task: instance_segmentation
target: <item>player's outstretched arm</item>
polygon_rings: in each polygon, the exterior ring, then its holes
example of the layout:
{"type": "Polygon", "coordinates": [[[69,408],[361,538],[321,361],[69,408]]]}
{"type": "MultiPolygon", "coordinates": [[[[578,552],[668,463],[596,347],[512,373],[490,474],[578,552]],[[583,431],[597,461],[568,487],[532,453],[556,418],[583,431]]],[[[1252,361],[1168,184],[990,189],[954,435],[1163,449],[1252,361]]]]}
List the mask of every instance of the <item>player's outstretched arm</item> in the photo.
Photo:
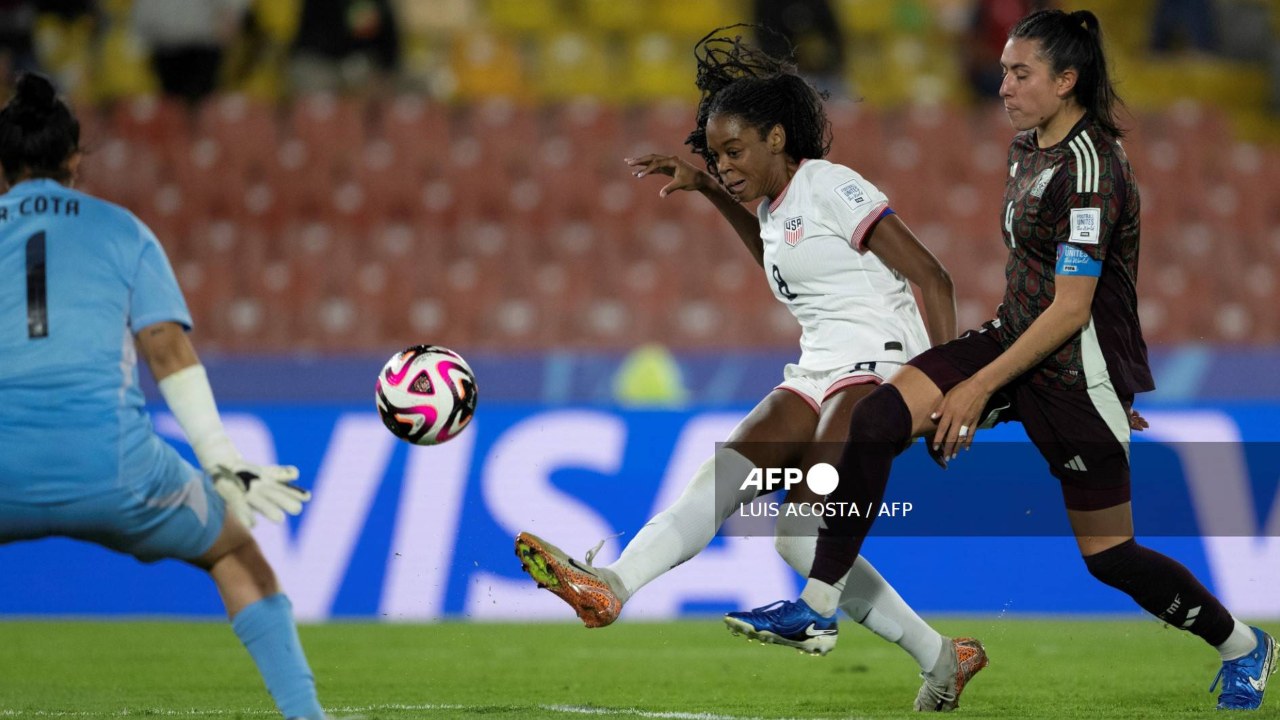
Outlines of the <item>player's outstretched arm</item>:
{"type": "Polygon", "coordinates": [[[254,526],[254,511],[275,522],[282,522],[285,514],[297,515],[310,497],[310,492],[291,484],[298,476],[298,469],[292,466],[258,465],[245,461],[226,434],[204,369],[182,326],[173,322],[160,322],[141,329],[135,336],[140,354],[151,370],[167,403],[187,437],[203,470],[213,478],[215,488],[239,520],[248,527],[254,526]]]}
{"type": "Polygon", "coordinates": [[[731,225],[742,240],[757,263],[763,267],[763,242],[760,236],[760,228],[758,218],[740,203],[710,174],[675,156],[649,154],[636,158],[624,158],[625,162],[633,168],[633,173],[638,179],[653,174],[661,174],[672,178],[659,192],[660,197],[664,197],[678,190],[701,192],[731,225]]]}
{"type": "Polygon", "coordinates": [[[927,247],[921,243],[901,219],[895,214],[883,218],[872,230],[865,244],[885,265],[905,277],[920,289],[927,330],[931,345],[936,346],[954,339],[957,334],[956,301],[953,281],[946,269],[927,247]]]}

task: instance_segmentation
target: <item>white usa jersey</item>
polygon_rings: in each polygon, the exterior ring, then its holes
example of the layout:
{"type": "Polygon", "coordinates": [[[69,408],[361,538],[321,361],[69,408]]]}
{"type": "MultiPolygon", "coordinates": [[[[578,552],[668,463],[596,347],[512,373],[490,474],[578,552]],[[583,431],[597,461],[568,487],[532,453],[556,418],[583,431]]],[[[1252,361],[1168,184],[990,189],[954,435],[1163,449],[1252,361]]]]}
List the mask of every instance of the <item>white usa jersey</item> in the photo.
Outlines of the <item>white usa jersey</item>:
{"type": "Polygon", "coordinates": [[[823,160],[807,160],[802,162],[788,185],[776,199],[765,198],[758,207],[765,272],[775,297],[789,308],[802,327],[800,367],[810,370],[829,370],[865,362],[903,363],[930,347],[923,321],[908,282],[866,249],[866,240],[877,221],[890,209],[885,195],[850,168],[823,160]]]}

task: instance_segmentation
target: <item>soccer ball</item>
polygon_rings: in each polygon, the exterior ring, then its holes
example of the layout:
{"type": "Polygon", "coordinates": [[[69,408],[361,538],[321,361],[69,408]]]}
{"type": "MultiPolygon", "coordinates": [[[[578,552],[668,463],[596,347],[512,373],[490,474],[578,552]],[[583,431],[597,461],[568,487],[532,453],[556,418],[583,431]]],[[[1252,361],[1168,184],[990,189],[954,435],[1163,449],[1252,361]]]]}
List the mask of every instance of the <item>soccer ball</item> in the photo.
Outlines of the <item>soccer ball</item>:
{"type": "Polygon", "coordinates": [[[460,355],[444,347],[429,345],[415,345],[391,357],[379,374],[376,385],[376,403],[381,419],[389,430],[399,438],[418,445],[435,445],[453,438],[469,424],[474,414],[477,402],[477,388],[473,371],[460,355]]]}

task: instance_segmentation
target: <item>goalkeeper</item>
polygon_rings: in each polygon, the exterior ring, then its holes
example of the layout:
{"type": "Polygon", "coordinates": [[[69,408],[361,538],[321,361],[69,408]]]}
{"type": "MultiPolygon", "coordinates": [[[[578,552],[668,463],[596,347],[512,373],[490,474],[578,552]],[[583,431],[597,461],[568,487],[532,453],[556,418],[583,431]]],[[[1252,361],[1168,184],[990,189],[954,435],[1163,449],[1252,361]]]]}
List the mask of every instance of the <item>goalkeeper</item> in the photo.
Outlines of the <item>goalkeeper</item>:
{"type": "Polygon", "coordinates": [[[56,536],[86,540],[149,562],[167,558],[182,559],[208,572],[219,590],[235,632],[254,659],[278,708],[286,718],[323,719],[312,675],[300,645],[289,602],[249,530],[257,513],[277,522],[300,511],[310,493],[293,485],[297,468],[253,465],[244,460],[225,434],[206,375],[186,335],[192,320],[166,255],[151,230],[125,209],[72,189],[80,159],[79,123],[45,77],[29,74],[19,78],[15,95],[0,112],[0,161],[10,190],[0,198],[0,339],[0,544],[56,536]],[[204,473],[193,468],[153,431],[138,384],[136,356],[148,363],[167,403],[190,440],[204,473]]]}

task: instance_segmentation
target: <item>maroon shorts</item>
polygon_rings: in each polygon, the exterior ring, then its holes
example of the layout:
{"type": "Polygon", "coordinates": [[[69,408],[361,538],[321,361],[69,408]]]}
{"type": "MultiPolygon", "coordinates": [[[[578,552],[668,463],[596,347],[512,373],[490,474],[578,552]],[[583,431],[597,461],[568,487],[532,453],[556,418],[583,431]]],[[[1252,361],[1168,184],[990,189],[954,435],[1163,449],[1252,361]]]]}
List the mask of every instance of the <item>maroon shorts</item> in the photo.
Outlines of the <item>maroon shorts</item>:
{"type": "MultiPolygon", "coordinates": [[[[1031,382],[1024,376],[1008,384],[995,394],[984,413],[984,420],[997,413],[996,422],[1020,421],[1029,438],[1048,463],[1051,474],[1060,481],[1066,506],[1070,510],[1101,510],[1130,501],[1130,472],[1128,452],[1128,411],[1133,399],[1118,397],[1109,383],[1086,391],[1059,390],[1031,382]],[[1116,428],[1109,424],[1103,413],[1109,413],[1116,428]],[[1123,425],[1123,437],[1117,435],[1121,421],[1123,425]]],[[[959,338],[926,351],[907,363],[926,374],[944,394],[994,360],[1004,351],[1000,343],[984,330],[968,332],[959,338]]]]}

